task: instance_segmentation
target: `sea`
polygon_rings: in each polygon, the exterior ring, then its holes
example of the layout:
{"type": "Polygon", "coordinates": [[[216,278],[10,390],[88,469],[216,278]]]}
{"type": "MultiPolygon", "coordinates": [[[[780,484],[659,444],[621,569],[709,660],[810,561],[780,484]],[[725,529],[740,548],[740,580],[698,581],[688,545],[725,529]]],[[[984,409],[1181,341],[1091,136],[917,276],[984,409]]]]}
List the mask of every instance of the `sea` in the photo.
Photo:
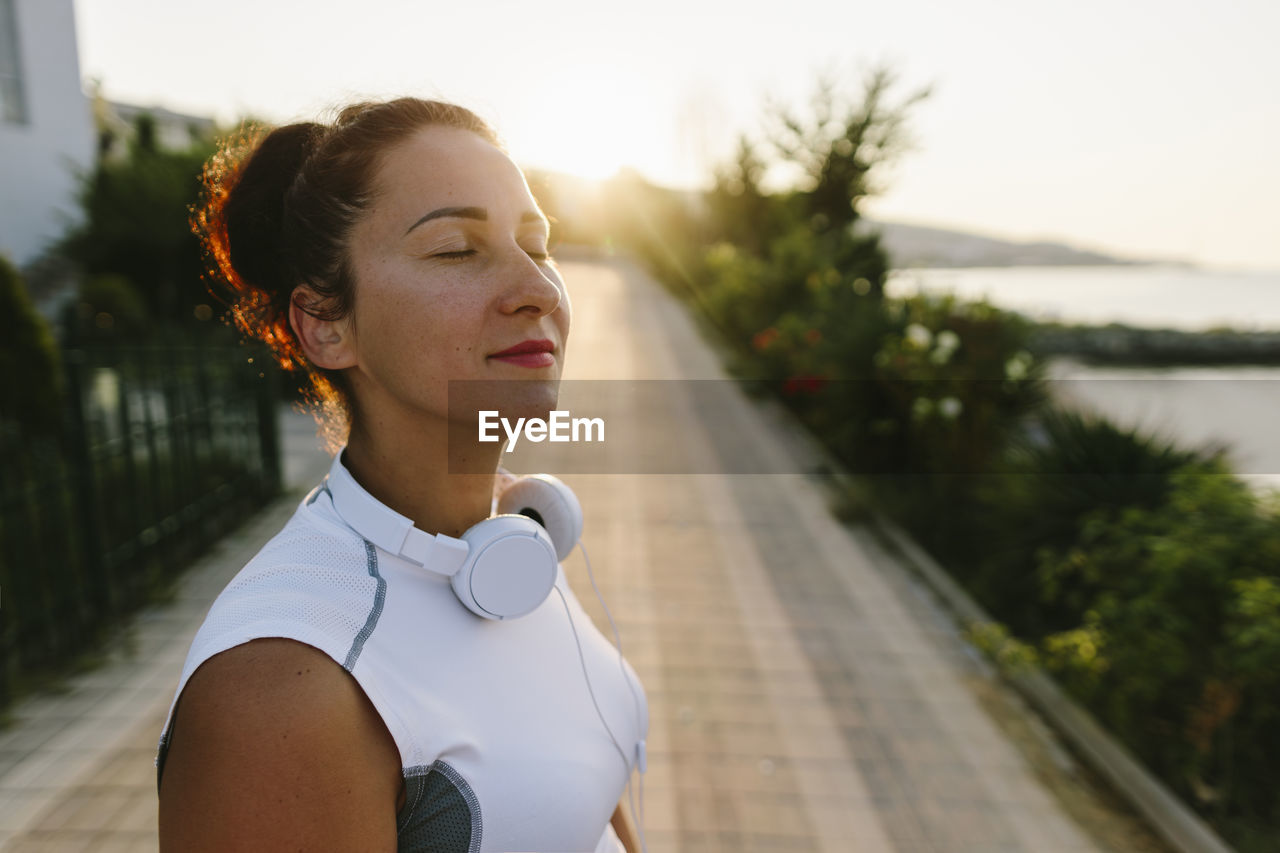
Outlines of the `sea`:
{"type": "MultiPolygon", "coordinates": [[[[897,297],[919,292],[950,293],[968,300],[984,299],[996,307],[1017,311],[1035,319],[1098,324],[1117,322],[1139,327],[1202,330],[1225,328],[1255,331],[1280,331],[1280,271],[1222,271],[1180,266],[1124,266],[913,269],[895,271],[886,286],[886,294],[897,297]]],[[[1054,395],[1061,404],[1102,414],[1114,421],[1167,439],[1183,447],[1224,447],[1233,469],[1256,490],[1280,496],[1280,367],[1261,365],[1150,368],[1092,366],[1066,359],[1053,359],[1048,367],[1054,395]]]]}

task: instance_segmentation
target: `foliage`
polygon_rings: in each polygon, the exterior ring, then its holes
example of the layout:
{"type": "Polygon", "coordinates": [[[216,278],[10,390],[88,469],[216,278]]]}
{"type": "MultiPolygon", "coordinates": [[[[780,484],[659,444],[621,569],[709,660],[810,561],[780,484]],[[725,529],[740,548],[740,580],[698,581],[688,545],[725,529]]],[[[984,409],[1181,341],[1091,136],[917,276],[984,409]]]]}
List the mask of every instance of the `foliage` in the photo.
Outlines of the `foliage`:
{"type": "Polygon", "coordinates": [[[56,434],[60,428],[62,393],[60,357],[50,329],[31,303],[21,278],[8,259],[0,254],[0,424],[7,420],[19,425],[30,434],[56,434]]]}
{"type": "Polygon", "coordinates": [[[961,562],[954,547],[944,554],[982,601],[1054,676],[1154,771],[1234,838],[1249,838],[1275,819],[1280,801],[1268,781],[1280,746],[1280,572],[1280,516],[1228,471],[1220,453],[1188,450],[1093,417],[1046,408],[1006,451],[1000,472],[984,478],[965,517],[973,546],[961,562]]]}
{"type": "Polygon", "coordinates": [[[965,639],[995,662],[1002,672],[1011,675],[1021,675],[1031,670],[1039,663],[1039,656],[1034,647],[1020,641],[1009,632],[1003,624],[991,622],[969,624],[965,631],[965,639]]]}
{"type": "Polygon", "coordinates": [[[878,190],[873,176],[910,145],[904,126],[912,108],[930,94],[928,88],[919,90],[892,104],[888,95],[898,81],[887,67],[878,67],[866,76],[859,99],[845,99],[838,78],[830,72],[819,76],[807,117],[779,104],[772,109],[770,142],[785,160],[797,166],[805,177],[799,196],[801,217],[816,231],[844,231],[851,228],[859,216],[858,207],[862,199],[878,190]]]}
{"type": "Polygon", "coordinates": [[[73,340],[81,341],[92,338],[109,338],[113,337],[138,338],[145,336],[149,329],[149,312],[139,292],[129,279],[119,275],[103,274],[87,278],[81,283],[76,304],[68,306],[69,315],[64,318],[64,325],[73,340]]]}
{"type": "Polygon", "coordinates": [[[210,300],[201,282],[203,267],[198,244],[188,225],[188,209],[199,197],[203,164],[216,149],[212,139],[181,150],[159,149],[146,121],[140,121],[136,137],[123,159],[101,159],[83,180],[79,195],[85,221],[65,238],[62,249],[89,274],[121,276],[134,284],[150,316],[164,323],[190,322],[198,306],[210,300]]]}
{"type": "Polygon", "coordinates": [[[740,138],[734,160],[716,170],[714,185],[707,198],[709,217],[716,231],[716,239],[738,247],[749,254],[758,256],[765,252],[770,238],[781,231],[786,224],[780,220],[781,213],[776,202],[763,192],[760,185],[767,165],[754,142],[745,136],[740,138]]]}
{"type": "Polygon", "coordinates": [[[892,81],[886,71],[876,71],[864,83],[861,102],[851,103],[840,97],[832,79],[820,80],[813,99],[813,116],[803,118],[776,107],[772,110],[770,138],[762,145],[743,137],[734,161],[717,172],[716,185],[708,197],[709,227],[719,240],[704,253],[695,291],[699,302],[736,352],[738,373],[777,387],[790,405],[843,454],[866,446],[871,426],[886,404],[885,391],[876,381],[874,360],[882,338],[892,333],[893,322],[883,308],[883,285],[889,262],[875,235],[856,233],[851,226],[869,186],[867,176],[890,156],[907,106],[885,108],[885,90],[892,81]],[[804,177],[791,191],[767,195],[760,186],[767,168],[786,164],[804,177]]]}
{"type": "Polygon", "coordinates": [[[1046,637],[1043,645],[1056,653],[1049,661],[1070,688],[1151,766],[1200,806],[1216,816],[1257,819],[1275,815],[1280,802],[1276,787],[1265,785],[1280,749],[1280,711],[1275,700],[1280,682],[1280,518],[1260,511],[1248,487],[1216,462],[1187,465],[1170,475],[1168,497],[1155,507],[1132,506],[1118,513],[1103,509],[1087,514],[1076,542],[1066,549],[1041,549],[1036,567],[1042,601],[1059,602],[1067,589],[1078,611],[1079,626],[1046,637]]]}
{"type": "Polygon", "coordinates": [[[1028,324],[1020,317],[982,302],[966,303],[949,296],[919,295],[888,305],[891,326],[873,357],[875,372],[889,399],[879,430],[900,437],[887,470],[931,474],[974,474],[989,471],[1004,445],[1016,434],[1024,419],[1042,406],[1047,396],[1043,365],[1025,349],[1028,324]]]}
{"type": "Polygon", "coordinates": [[[863,473],[927,476],[915,484],[935,493],[946,475],[984,470],[1014,423],[1038,404],[1042,395],[1039,364],[1025,349],[1027,326],[1019,317],[985,306],[923,297],[888,303],[883,294],[889,263],[877,236],[854,228],[862,200],[875,189],[874,176],[906,147],[904,123],[909,110],[928,94],[923,90],[891,104],[892,73],[878,68],[865,78],[859,99],[847,99],[830,76],[819,80],[807,117],[775,106],[767,146],[758,147],[743,138],[734,162],[720,170],[708,203],[713,230],[724,238],[704,253],[698,300],[737,351],[737,372],[772,384],[848,465],[863,473]],[[760,184],[768,164],[762,151],[770,152],[803,177],[791,192],[764,194],[760,184]]]}
{"type": "Polygon", "coordinates": [[[1086,519],[1109,519],[1130,508],[1155,508],[1168,499],[1173,475],[1191,465],[1210,465],[1212,458],[1119,426],[1100,418],[1046,406],[1030,419],[1023,430],[1010,435],[997,471],[976,484],[973,505],[963,525],[972,541],[969,564],[958,563],[979,599],[1023,637],[1037,638],[1076,626],[1096,590],[1083,575],[1057,576],[1051,596],[1041,595],[1045,580],[1032,571],[1041,555],[1070,548],[1085,527],[1086,519]]]}

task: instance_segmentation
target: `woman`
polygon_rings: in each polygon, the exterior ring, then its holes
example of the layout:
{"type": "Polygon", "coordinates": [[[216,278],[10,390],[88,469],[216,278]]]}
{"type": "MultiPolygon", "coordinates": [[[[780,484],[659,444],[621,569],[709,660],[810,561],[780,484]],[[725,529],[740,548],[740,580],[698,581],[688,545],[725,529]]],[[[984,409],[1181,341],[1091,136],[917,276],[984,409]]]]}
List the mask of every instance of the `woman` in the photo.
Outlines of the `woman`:
{"type": "MultiPolygon", "coordinates": [[[[620,799],[633,767],[642,757],[648,715],[634,673],[591,624],[556,564],[573,542],[546,543],[547,533],[527,518],[487,519],[511,482],[505,474],[450,474],[450,470],[497,472],[501,445],[459,442],[458,434],[475,434],[477,407],[553,407],[570,325],[570,301],[547,248],[548,226],[520,171],[483,121],[463,108],[433,101],[403,99],[347,107],[331,125],[297,124],[275,129],[242,158],[229,151],[210,162],[208,200],[196,219],[219,275],[236,293],[233,315],[242,330],[270,344],[283,366],[303,373],[340,449],[328,478],[302,502],[290,522],[219,596],[192,646],[157,755],[162,850],[597,850],[640,849],[620,799]],[[525,539],[549,554],[548,590],[499,621],[466,596],[454,558],[471,560],[479,546],[457,542],[489,523],[530,526],[525,539]],[[520,380],[454,386],[477,391],[450,410],[449,380],[520,380]],[[488,399],[495,389],[519,389],[518,399],[488,399]]],[[[557,485],[551,497],[574,503],[557,485]]]]}

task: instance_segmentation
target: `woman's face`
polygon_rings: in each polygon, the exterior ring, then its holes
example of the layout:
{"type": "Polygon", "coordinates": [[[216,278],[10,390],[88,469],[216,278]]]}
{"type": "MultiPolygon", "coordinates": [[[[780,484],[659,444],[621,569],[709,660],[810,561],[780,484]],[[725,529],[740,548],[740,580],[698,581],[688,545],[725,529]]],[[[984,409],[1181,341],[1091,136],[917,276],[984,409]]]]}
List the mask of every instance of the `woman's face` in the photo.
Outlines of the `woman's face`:
{"type": "Polygon", "coordinates": [[[355,284],[350,328],[356,365],[349,373],[361,418],[375,420],[396,406],[399,414],[449,416],[449,380],[527,380],[520,385],[454,386],[455,405],[465,398],[474,404],[455,409],[455,419],[474,416],[474,409],[491,407],[496,398],[512,404],[511,394],[518,388],[535,407],[553,408],[570,326],[571,306],[558,270],[548,257],[548,225],[517,166],[507,155],[474,133],[448,127],[427,127],[385,152],[373,186],[373,200],[350,234],[349,253],[355,284]],[[514,347],[532,352],[500,356],[514,347]]]}

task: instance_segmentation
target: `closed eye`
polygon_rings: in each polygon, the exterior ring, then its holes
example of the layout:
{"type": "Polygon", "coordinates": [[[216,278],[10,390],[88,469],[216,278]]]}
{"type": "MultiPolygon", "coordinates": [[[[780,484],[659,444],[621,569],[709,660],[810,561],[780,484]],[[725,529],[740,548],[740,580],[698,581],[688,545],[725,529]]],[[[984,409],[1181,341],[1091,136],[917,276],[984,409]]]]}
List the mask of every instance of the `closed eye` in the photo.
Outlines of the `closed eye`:
{"type": "MultiPolygon", "coordinates": [[[[477,254],[477,250],[472,249],[454,251],[433,253],[430,257],[450,260],[460,260],[477,254]]],[[[549,252],[545,251],[526,251],[527,255],[539,263],[544,263],[551,260],[551,256],[549,252]]]]}

